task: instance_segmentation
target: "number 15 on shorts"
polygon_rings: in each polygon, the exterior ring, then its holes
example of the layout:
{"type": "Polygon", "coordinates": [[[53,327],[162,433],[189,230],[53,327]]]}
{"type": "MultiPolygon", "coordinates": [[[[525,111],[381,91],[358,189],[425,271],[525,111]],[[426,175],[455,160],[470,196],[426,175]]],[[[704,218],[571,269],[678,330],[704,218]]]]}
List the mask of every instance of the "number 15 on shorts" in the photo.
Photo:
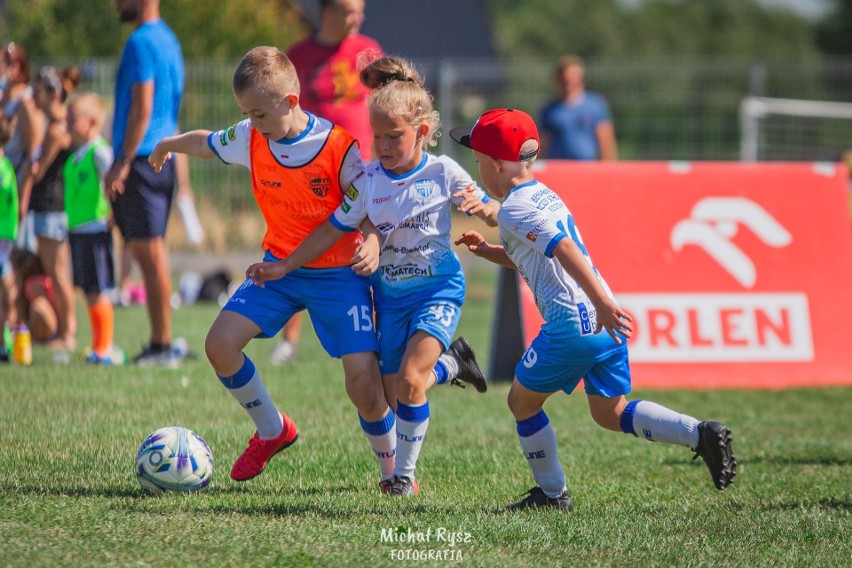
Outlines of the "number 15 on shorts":
{"type": "Polygon", "coordinates": [[[354,305],[346,313],[352,318],[353,326],[353,331],[357,332],[362,331],[371,331],[374,329],[373,318],[373,314],[371,306],[365,305],[354,305]]]}

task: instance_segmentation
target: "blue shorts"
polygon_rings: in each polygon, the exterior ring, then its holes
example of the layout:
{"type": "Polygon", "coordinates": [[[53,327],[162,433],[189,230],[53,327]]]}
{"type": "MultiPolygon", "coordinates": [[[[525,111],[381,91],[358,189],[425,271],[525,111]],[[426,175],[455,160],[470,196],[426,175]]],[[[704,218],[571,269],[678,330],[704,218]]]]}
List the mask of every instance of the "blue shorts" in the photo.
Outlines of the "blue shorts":
{"type": "Polygon", "coordinates": [[[137,156],[132,163],[130,171],[125,183],[125,191],[116,197],[112,203],[114,218],[122,236],[127,241],[138,239],[149,239],[163,237],[165,234],[175,188],[175,173],[173,160],[166,161],[161,172],[157,174],[147,161],[147,156],[137,156]]]}
{"type": "Polygon", "coordinates": [[[516,367],[515,374],[522,386],[534,392],[549,393],[561,390],[569,394],[575,389],[581,379],[584,380],[584,389],[587,394],[596,395],[608,398],[628,394],[631,389],[631,380],[626,339],[622,337],[622,344],[617,344],[603,330],[600,334],[579,338],[554,338],[542,332],[533,341],[516,367]],[[578,341],[599,342],[603,345],[600,355],[578,359],[571,344],[578,341]]]}
{"type": "Polygon", "coordinates": [[[64,242],[68,236],[68,223],[67,214],[63,211],[48,211],[50,212],[35,211],[33,214],[33,223],[34,233],[36,237],[47,238],[55,241],[64,242]]]}
{"type": "Polygon", "coordinates": [[[379,364],[382,374],[393,374],[398,372],[408,342],[417,330],[423,330],[439,340],[445,350],[449,347],[456,330],[461,314],[461,307],[455,302],[440,300],[431,300],[412,309],[379,310],[377,317],[377,325],[379,334],[379,364]]]}
{"type": "Polygon", "coordinates": [[[329,355],[336,358],[353,353],[379,350],[373,320],[373,308],[369,278],[357,275],[348,267],[324,269],[297,269],[278,280],[266,282],[264,287],[255,286],[249,278],[237,289],[222,309],[242,314],[262,329],[258,337],[274,337],[295,313],[306,309],[311,318],[314,329],[323,347],[329,355]]]}
{"type": "Polygon", "coordinates": [[[71,253],[73,281],[75,286],[79,288],[87,295],[95,295],[115,287],[112,236],[111,232],[106,231],[95,233],[73,233],[69,235],[71,253]]]}

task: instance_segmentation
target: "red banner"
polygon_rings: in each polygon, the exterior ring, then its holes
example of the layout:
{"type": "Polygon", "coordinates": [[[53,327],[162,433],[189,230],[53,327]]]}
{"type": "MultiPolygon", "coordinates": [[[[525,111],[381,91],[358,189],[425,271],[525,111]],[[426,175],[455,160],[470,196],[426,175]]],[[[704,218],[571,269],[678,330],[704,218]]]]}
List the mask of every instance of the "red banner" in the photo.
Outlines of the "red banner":
{"type": "MultiPolygon", "coordinates": [[[[779,388],[852,384],[852,332],[848,323],[852,310],[852,226],[849,209],[849,172],[843,165],[820,163],[589,163],[552,161],[541,162],[535,176],[562,196],[574,216],[592,260],[612,288],[620,304],[634,316],[634,336],[630,342],[630,358],[635,388],[779,388]]],[[[523,329],[526,345],[537,334],[541,321],[528,289],[519,278],[523,329]]]]}

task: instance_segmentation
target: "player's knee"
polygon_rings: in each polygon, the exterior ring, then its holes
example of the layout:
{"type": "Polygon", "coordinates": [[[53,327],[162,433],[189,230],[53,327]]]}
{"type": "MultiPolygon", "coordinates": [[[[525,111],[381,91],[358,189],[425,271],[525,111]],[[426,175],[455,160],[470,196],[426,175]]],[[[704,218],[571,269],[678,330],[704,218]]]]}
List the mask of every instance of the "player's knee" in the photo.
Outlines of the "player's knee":
{"type": "Polygon", "coordinates": [[[220,331],[215,326],[209,331],[205,341],[205,350],[207,357],[214,369],[218,374],[222,368],[229,366],[228,362],[235,357],[233,356],[239,353],[239,350],[234,348],[227,334],[220,331]]]}
{"type": "Polygon", "coordinates": [[[411,373],[403,373],[398,378],[396,387],[398,400],[406,401],[419,400],[425,396],[425,385],[428,377],[421,377],[411,373]]]}
{"type": "Polygon", "coordinates": [[[362,416],[366,418],[387,407],[381,377],[369,369],[364,369],[351,373],[346,379],[346,388],[347,394],[362,416]]]}
{"type": "Polygon", "coordinates": [[[608,430],[616,431],[620,431],[620,413],[614,408],[602,409],[590,408],[590,412],[593,419],[598,425],[608,430]]]}

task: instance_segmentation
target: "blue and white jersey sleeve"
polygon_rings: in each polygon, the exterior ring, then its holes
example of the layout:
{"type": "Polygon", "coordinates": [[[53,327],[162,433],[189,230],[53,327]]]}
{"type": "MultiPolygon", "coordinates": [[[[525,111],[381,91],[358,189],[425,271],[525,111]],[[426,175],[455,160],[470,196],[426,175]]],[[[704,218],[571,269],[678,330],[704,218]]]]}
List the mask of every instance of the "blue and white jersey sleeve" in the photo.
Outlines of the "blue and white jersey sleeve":
{"type": "Polygon", "coordinates": [[[490,201],[490,197],[481,189],[478,186],[471,176],[457,162],[446,156],[442,155],[435,158],[442,163],[444,167],[449,197],[453,204],[457,206],[461,203],[463,198],[459,197],[451,197],[455,194],[461,191],[471,192],[484,203],[490,201]]]}
{"type": "Polygon", "coordinates": [[[251,132],[250,119],[246,119],[225,129],[211,133],[208,137],[208,145],[217,157],[223,162],[227,164],[238,164],[250,168],[250,142],[251,132]]]}
{"type": "MultiPolygon", "coordinates": [[[[357,229],[368,215],[367,206],[369,199],[368,192],[370,188],[360,159],[360,155],[356,149],[354,157],[350,155],[352,151],[350,148],[350,154],[347,154],[347,158],[357,158],[358,167],[356,176],[344,185],[340,186],[344,188],[342,202],[329,218],[329,222],[337,229],[348,232],[357,229]]],[[[349,169],[344,165],[344,172],[349,169]]]]}

